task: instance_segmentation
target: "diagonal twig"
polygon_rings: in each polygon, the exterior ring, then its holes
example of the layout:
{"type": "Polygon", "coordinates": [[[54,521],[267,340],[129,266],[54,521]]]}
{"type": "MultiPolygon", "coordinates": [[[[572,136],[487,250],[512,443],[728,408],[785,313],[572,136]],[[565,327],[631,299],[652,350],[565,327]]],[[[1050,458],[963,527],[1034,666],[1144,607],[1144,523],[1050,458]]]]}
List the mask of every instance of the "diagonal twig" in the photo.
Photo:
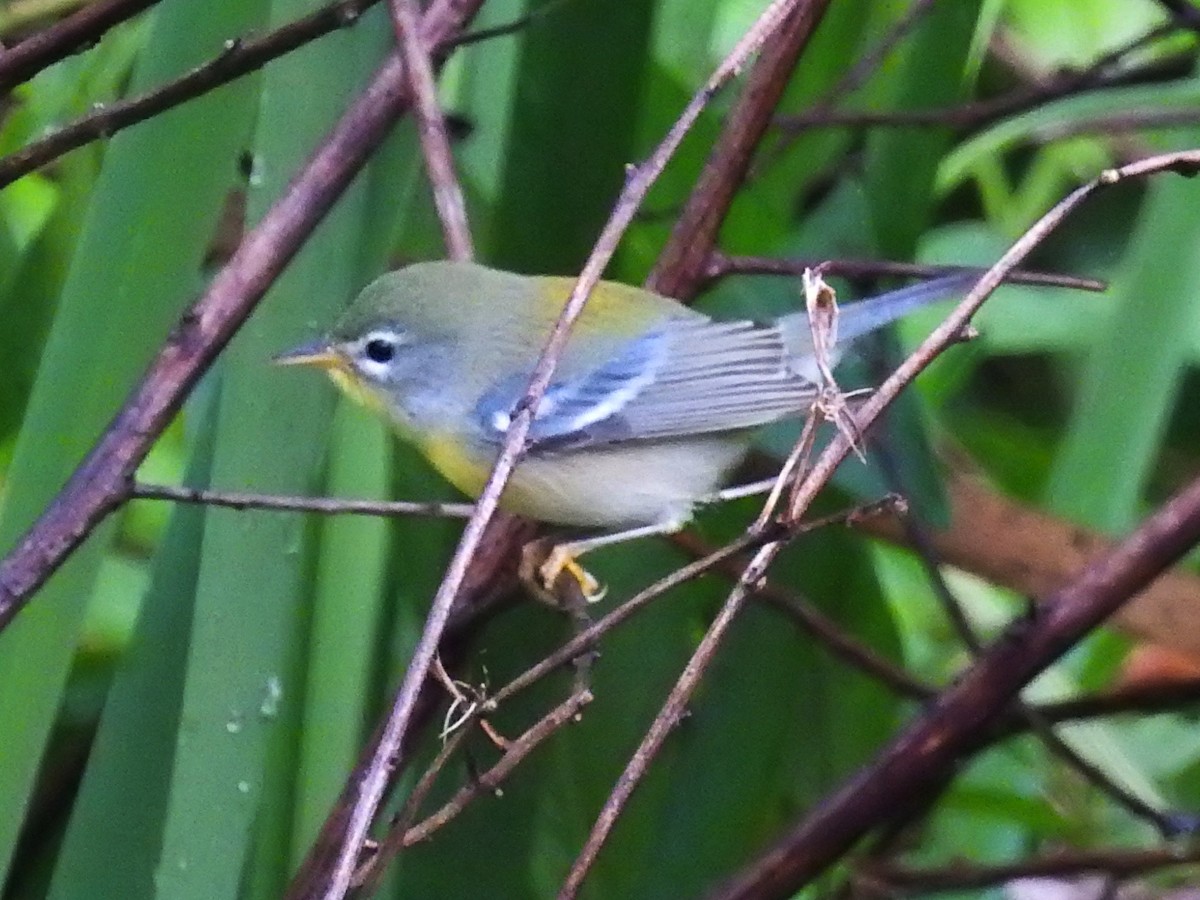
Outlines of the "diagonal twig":
{"type": "Polygon", "coordinates": [[[420,143],[449,258],[463,262],[473,258],[474,253],[462,189],[455,173],[451,148],[444,117],[437,99],[433,66],[428,49],[420,35],[420,14],[414,0],[390,0],[393,22],[406,65],[420,143]]]}
{"type": "MultiPolygon", "coordinates": [[[[939,783],[1023,686],[1200,540],[1200,482],[1198,478],[1162,507],[1110,553],[1097,559],[1045,606],[1013,626],[963,676],[905,730],[870,764],[714,895],[729,900],[736,898],[788,897],[823,870],[897,806],[914,801],[928,785],[939,783]]],[[[1040,220],[1001,258],[942,325],[916,350],[857,412],[861,427],[868,427],[906,384],[952,341],[993,288],[1072,211],[1102,187],[1168,170],[1187,175],[1200,172],[1200,150],[1155,156],[1109,171],[1071,193],[1040,220]]],[[[820,457],[796,496],[804,507],[850,450],[848,440],[838,433],[820,457]]]]}
{"type": "Polygon", "coordinates": [[[97,42],[106,31],[156,4],[160,0],[104,0],[89,3],[69,16],[23,39],[10,48],[0,49],[0,92],[6,92],[51,65],[75,53],[81,52],[97,42]]]}
{"type": "Polygon", "coordinates": [[[523,450],[535,410],[552,377],[557,360],[565,348],[569,332],[645,196],[713,95],[735,76],[776,27],[798,4],[801,0],[774,0],[689,104],[647,161],[628,170],[625,185],[533,370],[526,392],[514,411],[501,450],[433,600],[424,627],[381,732],[380,739],[364,770],[354,774],[354,804],[337,852],[337,861],[324,897],[341,899],[348,889],[359,852],[386,793],[392,770],[402,759],[401,751],[418,695],[434,657],[441,634],[488,523],[496,511],[501,494],[523,450]]]}
{"type": "Polygon", "coordinates": [[[238,492],[218,491],[135,482],[129,492],[130,499],[158,500],[224,507],[237,510],[254,509],[299,512],[312,512],[327,515],[408,516],[454,518],[468,518],[473,510],[473,504],[444,502],[356,500],[324,497],[319,498],[238,492]]]}
{"type": "MultiPolygon", "coordinates": [[[[261,222],[248,234],[199,300],[183,316],[125,405],[52,503],[0,563],[0,630],[8,625],[40,585],[108,514],[128,499],[134,473],[187,394],[371,154],[409,101],[402,63],[393,55],[382,65],[372,81],[261,222]]],[[[426,13],[424,31],[430,43],[441,44],[468,19],[482,0],[440,0],[426,13]]]]}
{"type": "Polygon", "coordinates": [[[783,27],[780,39],[767,48],[748,78],[748,82],[695,186],[647,283],[648,287],[667,296],[685,299],[694,295],[701,283],[708,256],[715,247],[719,229],[747,172],[759,143],[771,124],[774,113],[799,56],[829,5],[829,0],[809,0],[799,5],[783,27]]]}

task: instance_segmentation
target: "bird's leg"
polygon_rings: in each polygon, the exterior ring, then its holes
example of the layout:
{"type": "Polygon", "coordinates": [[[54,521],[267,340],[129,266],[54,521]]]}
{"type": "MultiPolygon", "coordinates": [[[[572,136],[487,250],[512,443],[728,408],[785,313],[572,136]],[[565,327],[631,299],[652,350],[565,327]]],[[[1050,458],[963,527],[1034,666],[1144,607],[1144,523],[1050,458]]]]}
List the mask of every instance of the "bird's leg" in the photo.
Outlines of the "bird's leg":
{"type": "Polygon", "coordinates": [[[565,571],[576,581],[588,603],[599,602],[605,595],[608,589],[578,563],[578,557],[599,548],[650,536],[670,534],[680,530],[684,522],[671,520],[666,522],[648,525],[563,543],[554,546],[546,559],[539,568],[538,573],[543,586],[551,592],[559,575],[565,571]]]}
{"type": "Polygon", "coordinates": [[[723,502],[750,496],[754,496],[770,492],[776,485],[778,481],[778,476],[742,485],[735,485],[715,492],[702,499],[699,503],[706,504],[723,502]]]}

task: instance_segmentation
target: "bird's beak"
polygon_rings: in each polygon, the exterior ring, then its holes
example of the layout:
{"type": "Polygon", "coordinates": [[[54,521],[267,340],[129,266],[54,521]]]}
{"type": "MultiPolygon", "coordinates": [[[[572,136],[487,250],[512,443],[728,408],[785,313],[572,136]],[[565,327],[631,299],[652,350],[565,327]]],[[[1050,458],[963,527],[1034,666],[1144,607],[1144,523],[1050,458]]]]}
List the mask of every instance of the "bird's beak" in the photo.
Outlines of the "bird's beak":
{"type": "Polygon", "coordinates": [[[341,355],[334,350],[327,340],[321,339],[295,347],[290,350],[275,355],[271,360],[277,365],[298,365],[311,366],[326,370],[337,370],[345,368],[345,362],[341,355]]]}

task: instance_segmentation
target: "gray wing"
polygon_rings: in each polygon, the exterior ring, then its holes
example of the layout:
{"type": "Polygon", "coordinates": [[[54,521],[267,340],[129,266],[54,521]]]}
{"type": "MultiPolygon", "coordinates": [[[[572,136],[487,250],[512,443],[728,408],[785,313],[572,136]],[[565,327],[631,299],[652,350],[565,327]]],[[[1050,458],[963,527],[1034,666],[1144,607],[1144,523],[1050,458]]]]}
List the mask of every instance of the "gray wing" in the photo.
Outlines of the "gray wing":
{"type": "MultiPolygon", "coordinates": [[[[807,410],[815,392],[814,384],[791,369],[784,339],[776,324],[680,319],[629,342],[611,361],[579,377],[550,384],[530,431],[530,452],[550,452],[629,441],[659,439],[750,428],[807,410]]],[[[486,435],[497,441],[502,439],[512,407],[528,381],[527,376],[517,376],[485,395],[477,406],[477,416],[486,435]]]]}

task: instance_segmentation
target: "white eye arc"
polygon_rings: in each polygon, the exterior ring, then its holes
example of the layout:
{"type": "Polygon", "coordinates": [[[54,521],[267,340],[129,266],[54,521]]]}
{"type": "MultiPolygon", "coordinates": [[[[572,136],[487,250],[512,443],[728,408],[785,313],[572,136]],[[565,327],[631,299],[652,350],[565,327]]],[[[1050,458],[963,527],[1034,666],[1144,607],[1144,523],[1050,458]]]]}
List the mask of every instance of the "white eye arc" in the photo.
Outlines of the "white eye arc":
{"type": "Polygon", "coordinates": [[[363,339],[362,350],[367,359],[376,364],[385,365],[393,360],[400,342],[399,338],[395,333],[379,331],[370,333],[363,339]]]}

